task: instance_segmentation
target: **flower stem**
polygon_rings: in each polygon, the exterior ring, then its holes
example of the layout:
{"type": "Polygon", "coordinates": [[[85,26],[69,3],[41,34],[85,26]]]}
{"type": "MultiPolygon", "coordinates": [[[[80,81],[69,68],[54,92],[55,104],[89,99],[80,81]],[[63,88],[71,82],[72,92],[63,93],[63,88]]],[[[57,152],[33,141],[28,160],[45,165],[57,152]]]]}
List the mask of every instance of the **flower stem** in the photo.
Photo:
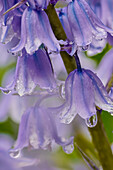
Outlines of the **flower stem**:
{"type": "MultiPolygon", "coordinates": [[[[106,135],[105,128],[104,130],[103,124],[101,119],[101,115],[99,111],[97,111],[98,121],[97,125],[96,126],[92,128],[88,128],[92,137],[92,140],[97,151],[99,156],[100,162],[103,168],[103,170],[113,170],[113,157],[110,145],[106,135]]],[[[55,35],[58,40],[66,40],[66,35],[61,24],[54,7],[53,5],[49,4],[47,10],[45,10],[47,14],[52,28],[55,35]]],[[[70,57],[66,52],[62,51],[61,54],[62,58],[66,68],[67,72],[69,73],[75,69],[76,69],[76,65],[74,57],[70,57]]]]}
{"type": "Polygon", "coordinates": [[[96,149],[98,152],[99,157],[101,165],[102,165],[103,169],[104,170],[108,170],[106,169],[112,170],[113,168],[113,156],[109,142],[104,128],[102,121],[100,112],[97,109],[97,113],[98,121],[96,126],[92,128],[88,128],[92,137],[92,140],[96,149]]]}
{"type": "Polygon", "coordinates": [[[77,51],[76,51],[74,55],[77,67],[77,70],[80,72],[82,72],[80,61],[78,56],[77,51]]]}
{"type": "MultiPolygon", "coordinates": [[[[67,38],[61,23],[59,19],[55,9],[53,5],[51,4],[50,3],[45,11],[48,16],[52,29],[55,35],[58,40],[64,40],[64,42],[67,38]]],[[[74,57],[73,57],[68,54],[66,54],[68,53],[64,51],[60,51],[62,52],[60,53],[65,66],[68,74],[76,68],[76,63],[74,57]]]]}

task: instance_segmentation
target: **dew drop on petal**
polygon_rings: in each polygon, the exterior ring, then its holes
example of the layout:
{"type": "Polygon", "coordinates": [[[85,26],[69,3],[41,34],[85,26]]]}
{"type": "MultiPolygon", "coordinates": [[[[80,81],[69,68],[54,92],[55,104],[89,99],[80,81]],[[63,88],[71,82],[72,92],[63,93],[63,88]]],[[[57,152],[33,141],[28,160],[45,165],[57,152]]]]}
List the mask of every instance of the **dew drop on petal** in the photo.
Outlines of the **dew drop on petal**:
{"type": "Polygon", "coordinates": [[[4,94],[7,94],[11,93],[11,90],[2,90],[4,94]]]}
{"type": "Polygon", "coordinates": [[[87,46],[82,46],[82,50],[85,51],[87,51],[89,47],[89,45],[85,45],[87,46]]]}
{"type": "Polygon", "coordinates": [[[97,115],[95,114],[89,118],[86,119],[85,122],[87,126],[91,128],[96,126],[97,122],[97,115]]]}
{"type": "Polygon", "coordinates": [[[74,151],[74,146],[72,142],[71,144],[67,145],[64,146],[63,149],[65,153],[70,154],[74,151]]]}
{"type": "Polygon", "coordinates": [[[12,158],[16,158],[20,157],[20,150],[15,150],[17,151],[11,150],[10,149],[9,154],[12,158]]]}
{"type": "Polygon", "coordinates": [[[63,99],[65,99],[65,85],[63,84],[61,84],[59,88],[60,94],[63,99]]]}

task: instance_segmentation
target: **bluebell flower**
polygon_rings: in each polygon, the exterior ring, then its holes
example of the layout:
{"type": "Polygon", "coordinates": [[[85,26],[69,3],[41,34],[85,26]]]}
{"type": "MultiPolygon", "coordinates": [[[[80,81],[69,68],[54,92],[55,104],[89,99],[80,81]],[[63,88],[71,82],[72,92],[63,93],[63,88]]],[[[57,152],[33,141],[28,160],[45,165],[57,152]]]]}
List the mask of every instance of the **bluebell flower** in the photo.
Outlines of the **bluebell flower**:
{"type": "MultiPolygon", "coordinates": [[[[94,11],[95,13],[100,19],[104,24],[104,25],[108,26],[108,27],[113,29],[113,9],[112,11],[113,7],[113,1],[111,0],[104,0],[106,1],[100,0],[91,0],[93,1],[89,1],[89,3],[91,7],[94,11]]],[[[112,44],[113,40],[112,41],[113,37],[108,33],[107,41],[111,44],[109,45],[113,45],[113,42],[112,44]]]]}
{"type": "Polygon", "coordinates": [[[77,69],[73,71],[72,71],[67,78],[65,84],[65,100],[64,104],[59,107],[58,109],[61,121],[62,122],[68,124],[72,121],[77,114],[81,115],[79,116],[81,117],[87,121],[91,121],[90,120],[92,116],[95,120],[94,124],[95,126],[97,122],[96,113],[96,107],[94,106],[98,106],[100,108],[109,112],[113,112],[113,102],[112,100],[107,93],[107,92],[101,81],[97,76],[97,75],[92,72],[92,71],[84,69],[77,69]]]}
{"type": "Polygon", "coordinates": [[[38,50],[39,46],[43,43],[51,50],[53,51],[57,51],[57,53],[60,49],[60,46],[52,31],[49,21],[49,20],[45,12],[43,11],[37,11],[32,9],[32,8],[29,7],[25,9],[22,16],[21,27],[21,39],[18,45],[10,50],[10,51],[14,53],[21,50],[25,47],[27,53],[32,54],[37,50],[38,50]]]}
{"type": "Polygon", "coordinates": [[[96,15],[85,0],[72,0],[74,1],[70,2],[67,8],[68,8],[68,17],[72,32],[73,36],[73,41],[78,45],[76,46],[83,48],[81,49],[86,50],[88,49],[88,45],[91,44],[91,43],[94,37],[96,40],[100,40],[107,37],[107,32],[110,32],[108,33],[113,34],[113,30],[104,25],[101,21],[96,15]]]}
{"type": "Polygon", "coordinates": [[[24,48],[22,51],[22,56],[20,57],[18,57],[15,74],[14,79],[14,80],[10,85],[5,88],[0,88],[3,92],[8,92],[14,90],[16,90],[20,96],[24,95],[25,94],[31,94],[36,86],[37,85],[41,87],[39,88],[42,88],[50,90],[56,88],[56,83],[54,77],[52,68],[49,57],[45,51],[40,49],[37,51],[32,55],[27,54],[24,48]]]}
{"type": "Polygon", "coordinates": [[[57,122],[55,116],[44,106],[39,106],[39,103],[38,103],[33,107],[29,108],[23,115],[20,124],[19,131],[17,140],[13,150],[11,151],[19,151],[23,149],[25,147],[30,147],[33,149],[40,149],[46,150],[51,148],[51,145],[53,141],[64,148],[64,151],[66,148],[64,147],[70,147],[70,153],[72,152],[74,148],[73,145],[73,137],[67,140],[65,140],[60,137],[59,137],[57,129],[57,122]]]}

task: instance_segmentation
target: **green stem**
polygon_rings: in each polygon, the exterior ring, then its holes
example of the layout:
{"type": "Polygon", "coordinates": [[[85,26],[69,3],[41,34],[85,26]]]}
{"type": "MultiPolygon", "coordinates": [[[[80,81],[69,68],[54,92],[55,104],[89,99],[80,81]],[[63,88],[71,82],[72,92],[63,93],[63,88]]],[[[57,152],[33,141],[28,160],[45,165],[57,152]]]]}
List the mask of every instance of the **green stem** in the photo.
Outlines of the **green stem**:
{"type": "MultiPolygon", "coordinates": [[[[47,13],[52,29],[55,35],[58,40],[64,40],[64,42],[67,38],[61,23],[59,19],[55,9],[53,5],[49,4],[49,5],[45,11],[47,13]]],[[[65,66],[68,74],[76,68],[76,63],[74,57],[71,56],[64,51],[60,51],[62,52],[60,53],[65,66]]]]}
{"type": "Polygon", "coordinates": [[[92,140],[96,149],[98,152],[99,157],[101,165],[102,165],[103,169],[104,170],[113,170],[113,157],[111,149],[106,133],[102,122],[101,115],[99,111],[97,111],[98,122],[96,126],[92,128],[88,128],[92,137],[92,140]]]}
{"type": "MultiPolygon", "coordinates": [[[[107,138],[103,124],[101,118],[101,114],[97,110],[98,121],[97,125],[93,128],[88,128],[92,137],[93,142],[97,151],[99,156],[100,162],[103,168],[103,170],[113,170],[113,157],[110,145],[107,138]]],[[[66,35],[61,24],[59,19],[56,13],[54,6],[50,4],[47,9],[48,10],[45,10],[47,14],[52,28],[55,35],[58,40],[66,40],[66,35]]],[[[76,67],[76,65],[74,57],[70,57],[66,52],[61,52],[61,55],[65,65],[67,72],[69,73],[75,69],[76,67]]]]}

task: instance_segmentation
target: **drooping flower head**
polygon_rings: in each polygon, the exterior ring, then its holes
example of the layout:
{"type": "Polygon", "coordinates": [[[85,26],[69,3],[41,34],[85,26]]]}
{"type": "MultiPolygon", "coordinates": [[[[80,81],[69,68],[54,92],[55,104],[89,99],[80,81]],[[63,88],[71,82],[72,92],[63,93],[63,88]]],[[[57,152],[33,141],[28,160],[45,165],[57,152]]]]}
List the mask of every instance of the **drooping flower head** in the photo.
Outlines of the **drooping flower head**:
{"type": "Polygon", "coordinates": [[[65,85],[65,101],[63,105],[58,108],[60,115],[61,122],[68,124],[72,121],[77,114],[78,114],[84,119],[88,122],[88,126],[92,127],[96,125],[97,121],[96,114],[96,110],[95,106],[97,106],[100,108],[109,112],[113,112],[113,101],[112,101],[107,93],[107,92],[101,81],[92,71],[84,69],[82,69],[79,62],[77,60],[78,64],[78,68],[70,73],[66,80],[65,85]],[[93,118],[94,118],[94,124],[90,124],[90,119],[93,118]]]}
{"type": "MultiPolygon", "coordinates": [[[[113,9],[112,11],[113,7],[113,1],[111,0],[104,0],[106,1],[102,0],[91,0],[93,1],[89,1],[89,3],[91,7],[94,11],[95,13],[100,19],[103,23],[104,25],[108,26],[108,27],[113,29],[113,9]]],[[[108,37],[107,39],[110,44],[113,45],[113,43],[111,41],[113,38],[108,32],[108,37]]]]}
{"type": "Polygon", "coordinates": [[[23,13],[22,17],[21,26],[21,39],[18,45],[10,50],[10,51],[14,53],[21,50],[25,47],[27,53],[32,54],[37,50],[38,50],[39,46],[43,43],[51,50],[53,51],[57,51],[57,53],[60,49],[60,46],[52,31],[49,21],[49,20],[45,12],[40,10],[38,11],[33,9],[29,7],[27,7],[23,13]]]}
{"type": "Polygon", "coordinates": [[[5,87],[7,88],[0,88],[3,92],[5,92],[15,90],[19,93],[20,96],[27,94],[31,94],[34,89],[36,86],[36,85],[40,86],[40,88],[44,89],[48,89],[50,90],[56,88],[56,84],[53,73],[52,66],[48,55],[45,50],[40,49],[31,55],[27,54],[25,49],[23,49],[22,52],[22,56],[19,56],[17,62],[16,70],[14,79],[13,83],[10,84],[12,85],[5,87]]]}
{"type": "Polygon", "coordinates": [[[113,30],[105,26],[101,21],[96,15],[85,0],[72,0],[74,1],[70,2],[67,8],[68,8],[68,17],[72,32],[73,36],[73,40],[77,45],[77,46],[82,48],[83,50],[87,50],[89,43],[90,45],[94,37],[96,40],[100,40],[107,37],[107,32],[110,32],[108,33],[113,34],[113,30]]]}
{"type": "Polygon", "coordinates": [[[20,125],[19,130],[19,132],[17,140],[13,150],[11,151],[17,151],[21,150],[25,147],[30,147],[34,149],[41,149],[39,148],[46,150],[51,148],[52,141],[55,141],[57,144],[62,146],[64,150],[69,147],[70,147],[70,154],[73,150],[73,137],[67,140],[62,140],[61,137],[59,137],[57,129],[57,122],[55,117],[56,116],[52,114],[48,108],[43,105],[44,106],[40,106],[38,101],[38,103],[35,106],[30,108],[23,114],[20,125]]]}

